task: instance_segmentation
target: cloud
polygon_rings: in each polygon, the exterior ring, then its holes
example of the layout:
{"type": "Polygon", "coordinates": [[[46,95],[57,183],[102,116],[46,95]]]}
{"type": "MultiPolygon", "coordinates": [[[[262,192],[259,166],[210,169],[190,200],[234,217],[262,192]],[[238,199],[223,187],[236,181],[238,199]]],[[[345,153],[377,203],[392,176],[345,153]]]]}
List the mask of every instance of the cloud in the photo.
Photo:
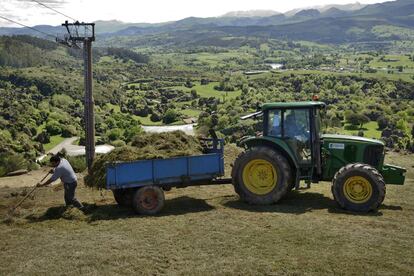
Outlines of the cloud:
{"type": "MultiPolygon", "coordinates": [[[[44,5],[39,4],[34,1],[26,0],[0,0],[0,15],[9,19],[20,22],[20,23],[32,26],[32,25],[47,24],[56,24],[63,20],[62,15],[59,14],[43,6],[45,5],[51,8],[59,11],[64,9],[68,4],[68,0],[35,0],[44,5]]],[[[5,20],[0,20],[0,27],[5,26],[16,25],[5,20]]]]}
{"type": "MultiPolygon", "coordinates": [[[[5,12],[5,10],[4,9],[1,15],[2,16],[11,20],[19,22],[23,21],[24,18],[20,17],[22,16],[15,15],[11,13],[10,12],[10,11],[5,12]]],[[[18,25],[12,22],[6,20],[2,18],[0,18],[0,27],[20,27],[20,25],[18,25]]]]}
{"type": "MultiPolygon", "coordinates": [[[[47,5],[49,5],[54,8],[60,7],[64,7],[62,6],[67,3],[67,0],[35,0],[38,2],[47,5]]],[[[15,0],[13,1],[22,2],[28,2],[28,0],[15,0]]],[[[32,1],[30,1],[34,4],[38,4],[36,2],[32,1]]]]}

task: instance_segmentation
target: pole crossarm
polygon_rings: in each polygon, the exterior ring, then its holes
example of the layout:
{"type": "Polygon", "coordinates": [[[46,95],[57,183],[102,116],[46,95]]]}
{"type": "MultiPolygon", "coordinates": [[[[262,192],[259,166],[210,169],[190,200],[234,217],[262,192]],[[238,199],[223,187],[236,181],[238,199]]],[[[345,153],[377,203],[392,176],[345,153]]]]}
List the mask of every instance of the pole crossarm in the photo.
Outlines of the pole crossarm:
{"type": "Polygon", "coordinates": [[[82,42],[87,39],[91,41],[95,41],[95,23],[86,23],[77,21],[73,23],[69,23],[68,21],[64,21],[66,22],[62,24],[66,29],[69,35],[69,40],[82,42]]]}

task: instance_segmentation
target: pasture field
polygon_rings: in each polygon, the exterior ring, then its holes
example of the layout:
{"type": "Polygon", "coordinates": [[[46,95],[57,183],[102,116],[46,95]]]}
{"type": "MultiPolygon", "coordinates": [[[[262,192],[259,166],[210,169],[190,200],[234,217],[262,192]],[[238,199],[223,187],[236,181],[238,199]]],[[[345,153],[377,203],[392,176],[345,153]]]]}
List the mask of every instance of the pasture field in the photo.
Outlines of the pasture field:
{"type": "Polygon", "coordinates": [[[133,115],[133,116],[135,119],[140,121],[142,125],[147,126],[158,126],[163,125],[162,121],[154,122],[150,120],[150,115],[146,116],[147,117],[136,116],[138,115],[133,115]]]}
{"type": "Polygon", "coordinates": [[[220,84],[217,82],[211,82],[206,85],[202,85],[198,83],[194,86],[192,88],[188,88],[183,86],[176,86],[172,88],[180,89],[185,92],[189,92],[192,90],[196,90],[198,95],[202,97],[214,97],[222,100],[224,96],[226,99],[230,99],[235,98],[241,95],[241,90],[231,91],[219,91],[213,88],[216,86],[220,84]]]}
{"type": "MultiPolygon", "coordinates": [[[[131,210],[117,207],[110,192],[93,190],[80,186],[77,192],[79,199],[85,203],[86,210],[82,213],[62,208],[63,194],[62,188],[40,188],[33,200],[27,201],[17,213],[14,222],[0,222],[0,275],[20,274],[27,275],[54,274],[77,275],[167,274],[196,275],[238,274],[249,275],[265,274],[286,275],[308,274],[313,275],[385,275],[409,275],[414,273],[414,162],[412,156],[390,152],[387,161],[409,168],[405,186],[387,186],[387,193],[384,203],[377,212],[364,214],[347,212],[338,208],[331,195],[329,183],[314,184],[311,188],[292,192],[278,204],[270,206],[251,206],[240,202],[231,185],[194,187],[166,192],[166,206],[160,215],[151,217],[136,216],[131,210]]],[[[13,180],[9,187],[0,188],[0,216],[4,216],[8,207],[19,199],[24,188],[13,188],[13,180]]]]}
{"type": "MultiPolygon", "coordinates": [[[[364,137],[369,138],[380,139],[381,137],[381,132],[378,128],[378,123],[374,121],[371,121],[367,123],[362,125],[362,129],[364,133],[364,137]]],[[[358,134],[359,128],[355,129],[351,129],[353,128],[348,124],[344,124],[346,125],[342,128],[344,129],[339,130],[339,133],[348,135],[352,135],[357,136],[358,134]]]]}
{"type": "Polygon", "coordinates": [[[162,63],[166,63],[170,66],[189,66],[187,65],[196,66],[219,67],[224,65],[225,63],[233,65],[237,65],[237,61],[250,62],[254,61],[254,54],[248,52],[253,51],[249,48],[243,49],[243,47],[238,50],[231,50],[222,52],[212,53],[208,52],[186,53],[157,53],[152,56],[152,62],[156,64],[162,63]]]}
{"type": "Polygon", "coordinates": [[[216,66],[223,62],[224,60],[239,59],[243,59],[250,60],[254,57],[250,54],[246,53],[242,51],[238,51],[234,50],[235,51],[231,51],[220,53],[206,53],[208,52],[202,53],[192,54],[188,55],[188,58],[197,60],[202,63],[207,64],[210,66],[216,66]]]}
{"type": "Polygon", "coordinates": [[[198,117],[201,112],[201,110],[192,109],[188,108],[189,109],[183,109],[179,110],[180,113],[187,116],[191,117],[195,117],[198,118],[198,117]]]}
{"type": "Polygon", "coordinates": [[[393,67],[402,66],[405,68],[413,68],[414,66],[414,61],[410,59],[407,55],[386,55],[381,58],[376,58],[370,62],[370,66],[377,68],[387,68],[388,66],[393,67]]]}

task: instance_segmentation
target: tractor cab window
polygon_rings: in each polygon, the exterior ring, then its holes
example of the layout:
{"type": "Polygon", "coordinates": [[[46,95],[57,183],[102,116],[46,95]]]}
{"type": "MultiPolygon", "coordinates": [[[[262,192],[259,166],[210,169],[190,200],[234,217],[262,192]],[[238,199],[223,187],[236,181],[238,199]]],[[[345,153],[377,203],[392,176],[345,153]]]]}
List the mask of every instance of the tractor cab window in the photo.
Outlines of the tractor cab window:
{"type": "Polygon", "coordinates": [[[316,126],[316,130],[319,134],[320,137],[322,133],[325,133],[327,127],[326,114],[326,110],[324,109],[314,109],[315,122],[316,126]]]}
{"type": "Polygon", "coordinates": [[[279,110],[271,110],[269,111],[268,124],[268,134],[269,136],[280,137],[282,136],[281,115],[281,111],[279,110]]]}
{"type": "Polygon", "coordinates": [[[284,111],[284,137],[291,147],[296,154],[300,162],[306,163],[311,161],[310,133],[310,126],[309,109],[289,109],[284,111]]]}

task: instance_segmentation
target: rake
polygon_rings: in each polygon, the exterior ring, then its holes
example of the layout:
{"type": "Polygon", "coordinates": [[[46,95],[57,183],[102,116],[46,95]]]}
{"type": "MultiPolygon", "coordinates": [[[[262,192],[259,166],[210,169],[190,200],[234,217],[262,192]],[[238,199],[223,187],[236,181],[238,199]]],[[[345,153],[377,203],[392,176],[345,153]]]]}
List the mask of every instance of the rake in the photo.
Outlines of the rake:
{"type": "MultiPolygon", "coordinates": [[[[12,216],[14,212],[29,196],[39,187],[36,185],[24,196],[24,198],[19,201],[14,207],[10,208],[8,212],[8,216],[12,216]]],[[[39,183],[43,182],[50,173],[51,172],[48,172],[39,183]]]]}

